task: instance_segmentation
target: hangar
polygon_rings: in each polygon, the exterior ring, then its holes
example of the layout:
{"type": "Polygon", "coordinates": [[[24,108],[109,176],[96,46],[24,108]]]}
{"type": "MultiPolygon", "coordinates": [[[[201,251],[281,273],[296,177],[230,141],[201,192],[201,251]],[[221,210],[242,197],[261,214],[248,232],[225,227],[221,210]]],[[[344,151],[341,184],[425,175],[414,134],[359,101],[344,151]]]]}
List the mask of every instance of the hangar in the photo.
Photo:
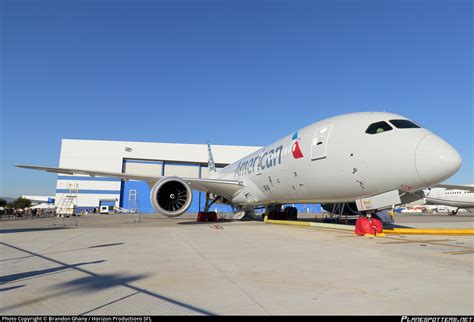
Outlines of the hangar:
{"type": "MultiPolygon", "coordinates": [[[[61,139],[61,146],[59,167],[139,174],[155,174],[159,176],[177,176],[201,178],[205,178],[209,175],[208,164],[208,150],[206,144],[187,144],[119,141],[87,140],[61,139]]],[[[144,213],[150,213],[155,212],[150,202],[150,189],[145,181],[125,181],[117,178],[91,177],[83,175],[70,175],[60,174],[57,178],[55,205],[61,208],[67,199],[65,196],[74,196],[77,211],[87,210],[91,212],[106,206],[111,210],[117,207],[129,210],[136,209],[144,213]]],[[[259,149],[261,147],[247,146],[212,145],[213,156],[217,168],[221,168],[259,149]]],[[[205,201],[205,194],[198,191],[193,191],[193,201],[188,212],[197,212],[202,209],[205,201]]],[[[211,210],[226,211],[232,210],[229,206],[215,204],[211,210]]],[[[314,206],[318,211],[320,206],[314,206]]],[[[300,211],[304,209],[299,205],[300,211]]]]}
{"type": "MultiPolygon", "coordinates": [[[[208,177],[208,152],[206,144],[185,144],[142,142],[83,140],[62,139],[59,166],[66,168],[74,168],[138,174],[155,174],[159,176],[169,176],[174,175],[187,177],[204,178],[208,177]]],[[[126,181],[115,178],[93,177],[78,175],[66,175],[60,174],[57,179],[56,194],[56,206],[60,205],[66,195],[77,195],[77,211],[85,210],[92,211],[102,206],[117,207],[129,209],[137,209],[141,212],[154,212],[149,199],[150,189],[144,181],[126,181]]],[[[260,147],[240,146],[212,145],[214,160],[218,168],[225,166],[259,149],[260,147]]],[[[194,191],[192,204],[188,212],[198,212],[205,199],[204,193],[194,191]]]]}

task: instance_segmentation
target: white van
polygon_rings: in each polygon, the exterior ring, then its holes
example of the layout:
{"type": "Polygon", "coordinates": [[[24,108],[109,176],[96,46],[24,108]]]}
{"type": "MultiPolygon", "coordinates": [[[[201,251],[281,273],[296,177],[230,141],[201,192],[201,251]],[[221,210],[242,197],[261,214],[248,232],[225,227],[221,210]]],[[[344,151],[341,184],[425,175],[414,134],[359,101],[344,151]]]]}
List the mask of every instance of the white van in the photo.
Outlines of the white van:
{"type": "Polygon", "coordinates": [[[101,205],[100,208],[99,213],[102,214],[108,214],[109,212],[109,206],[105,205],[101,205]]]}

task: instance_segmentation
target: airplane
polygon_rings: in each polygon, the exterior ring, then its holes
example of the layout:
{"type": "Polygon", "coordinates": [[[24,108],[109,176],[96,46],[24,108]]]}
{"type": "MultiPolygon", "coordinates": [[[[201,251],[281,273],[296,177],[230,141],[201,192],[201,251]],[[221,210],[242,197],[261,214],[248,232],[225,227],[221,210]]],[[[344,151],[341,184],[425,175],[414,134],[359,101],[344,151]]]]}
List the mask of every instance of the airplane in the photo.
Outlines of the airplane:
{"type": "MultiPolygon", "coordinates": [[[[443,212],[451,212],[454,216],[461,209],[474,209],[474,185],[442,184],[437,184],[429,188],[405,195],[405,198],[403,203],[405,207],[433,210],[439,209],[436,207],[421,207],[424,206],[447,206],[443,212]],[[453,210],[452,208],[458,208],[453,210]]],[[[357,209],[355,202],[343,204],[338,203],[332,204],[323,204],[321,205],[323,209],[335,215],[344,216],[359,216],[363,214],[357,209]]]]}
{"type": "Polygon", "coordinates": [[[465,209],[474,208],[474,185],[438,185],[433,188],[429,188],[423,191],[424,195],[425,204],[430,205],[441,205],[453,207],[458,208],[451,213],[454,215],[461,209],[465,209]]]}
{"type": "MultiPolygon", "coordinates": [[[[27,165],[16,165],[18,167],[72,175],[76,174],[146,181],[151,189],[150,200],[155,210],[160,214],[170,217],[180,216],[186,212],[192,201],[192,188],[206,193],[205,212],[213,202],[231,205],[240,212],[251,215],[256,207],[279,208],[284,204],[313,203],[331,204],[338,203],[356,204],[358,210],[369,216],[373,210],[402,203],[402,199],[412,193],[432,186],[452,176],[461,166],[461,157],[453,147],[433,133],[401,115],[383,112],[358,112],[331,117],[309,125],[294,132],[219,170],[215,168],[209,144],[209,164],[210,174],[208,178],[189,178],[173,176],[140,175],[82,169],[61,168],[27,165]],[[405,153],[393,153],[401,150],[405,153]]],[[[296,207],[286,207],[284,211],[290,216],[296,217],[296,207]]]]}

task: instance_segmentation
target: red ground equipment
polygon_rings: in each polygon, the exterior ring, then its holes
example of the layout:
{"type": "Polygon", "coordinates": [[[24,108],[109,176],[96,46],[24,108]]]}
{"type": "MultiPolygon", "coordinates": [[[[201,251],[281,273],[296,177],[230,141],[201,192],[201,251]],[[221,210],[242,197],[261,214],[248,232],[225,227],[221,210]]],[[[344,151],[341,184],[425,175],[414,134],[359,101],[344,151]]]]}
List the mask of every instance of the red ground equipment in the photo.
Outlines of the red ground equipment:
{"type": "Polygon", "coordinates": [[[197,218],[197,222],[210,222],[217,221],[217,212],[199,212],[197,218]]]}
{"type": "Polygon", "coordinates": [[[367,234],[374,235],[382,233],[383,229],[383,225],[380,219],[374,218],[360,217],[356,222],[355,226],[355,230],[354,233],[359,236],[363,236],[367,234]]]}

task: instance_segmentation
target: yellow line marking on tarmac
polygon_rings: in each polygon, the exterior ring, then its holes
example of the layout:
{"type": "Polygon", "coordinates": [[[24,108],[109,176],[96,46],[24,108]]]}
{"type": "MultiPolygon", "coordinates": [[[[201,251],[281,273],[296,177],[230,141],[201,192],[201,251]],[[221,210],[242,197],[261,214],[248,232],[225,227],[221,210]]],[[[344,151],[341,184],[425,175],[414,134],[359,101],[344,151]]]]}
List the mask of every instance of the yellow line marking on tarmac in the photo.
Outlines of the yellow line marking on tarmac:
{"type": "MultiPolygon", "coordinates": [[[[427,244],[463,249],[467,252],[472,252],[474,248],[470,247],[443,243],[441,242],[455,241],[450,239],[432,240],[419,240],[407,239],[406,236],[392,237],[394,235],[474,235],[474,229],[428,229],[406,228],[394,228],[390,229],[384,229],[382,234],[379,234],[373,237],[366,236],[370,239],[374,239],[374,237],[381,238],[385,238],[389,240],[397,240],[394,242],[383,242],[380,244],[408,244],[412,243],[427,244]],[[386,236],[385,233],[389,234],[390,237],[386,236]]],[[[360,237],[354,235],[352,229],[345,225],[329,224],[315,224],[311,222],[292,221],[280,220],[269,220],[266,216],[263,222],[284,225],[288,225],[307,228],[318,228],[324,230],[330,230],[334,231],[337,230],[341,233],[351,233],[351,236],[336,236],[341,238],[350,237],[360,237]]]]}
{"type": "MultiPolygon", "coordinates": [[[[465,235],[474,235],[474,229],[426,229],[404,228],[395,228],[383,230],[383,233],[391,234],[390,237],[380,234],[375,237],[384,238],[395,241],[383,242],[379,242],[379,244],[426,244],[463,249],[459,251],[444,252],[442,253],[454,255],[469,254],[474,254],[474,248],[472,247],[442,243],[445,242],[451,242],[456,240],[448,239],[439,239],[421,240],[407,239],[406,236],[393,237],[393,235],[406,235],[404,234],[413,235],[465,235]]],[[[331,227],[315,227],[309,222],[288,221],[280,220],[270,220],[265,218],[264,222],[283,225],[288,225],[307,228],[317,228],[325,230],[337,230],[336,225],[327,225],[331,227]]],[[[340,238],[355,237],[361,237],[352,234],[351,235],[341,236],[336,236],[340,238]]],[[[344,229],[340,229],[339,233],[354,233],[344,229]]]]}
{"type": "Polygon", "coordinates": [[[400,234],[407,235],[405,234],[414,235],[474,235],[474,229],[461,229],[439,228],[394,228],[390,229],[384,229],[383,232],[389,234],[400,234]]]}
{"type": "MultiPolygon", "coordinates": [[[[389,229],[384,229],[383,234],[400,235],[465,235],[474,236],[474,229],[462,229],[440,228],[393,228],[389,229]]],[[[315,222],[299,221],[275,220],[267,219],[266,215],[264,221],[266,223],[285,225],[301,226],[321,228],[341,230],[350,230],[354,229],[353,226],[342,225],[338,224],[314,223],[315,222]]],[[[380,233],[378,237],[384,237],[380,233]]]]}
{"type": "Polygon", "coordinates": [[[438,242],[455,241],[451,239],[427,240],[410,240],[404,239],[399,241],[385,242],[380,242],[380,244],[397,244],[414,243],[429,243],[438,242]]]}
{"type": "Polygon", "coordinates": [[[474,254],[474,249],[472,250],[460,251],[444,252],[443,253],[454,255],[470,254],[474,254]]]}

